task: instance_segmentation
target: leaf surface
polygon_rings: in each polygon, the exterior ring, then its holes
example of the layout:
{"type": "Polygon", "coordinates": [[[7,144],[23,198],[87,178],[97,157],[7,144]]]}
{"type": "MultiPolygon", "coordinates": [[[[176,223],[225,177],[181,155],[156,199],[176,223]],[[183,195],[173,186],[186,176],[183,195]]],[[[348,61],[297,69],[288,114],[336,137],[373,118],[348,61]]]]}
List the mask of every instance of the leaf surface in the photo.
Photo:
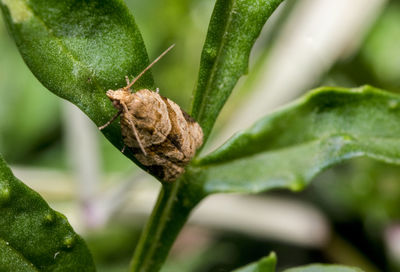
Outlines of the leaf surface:
{"type": "Polygon", "coordinates": [[[12,173],[0,155],[0,260],[0,271],[95,271],[93,260],[84,242],[81,237],[75,233],[65,217],[61,214],[52,210],[44,200],[35,192],[14,177],[12,173]]]}
{"type": "MultiPolygon", "coordinates": [[[[355,267],[351,267],[339,265],[319,264],[313,264],[309,265],[303,266],[284,270],[283,272],[363,272],[363,270],[355,267]]],[[[233,271],[231,272],[275,272],[277,260],[275,253],[272,253],[268,256],[263,258],[256,262],[255,262],[233,271]]]]}
{"type": "Polygon", "coordinates": [[[358,268],[338,265],[334,265],[316,264],[312,264],[314,265],[309,265],[285,270],[282,272],[362,272],[364,271],[358,268]]]}
{"type": "Polygon", "coordinates": [[[358,88],[352,89],[324,87],[313,91],[291,104],[265,117],[248,129],[236,134],[222,146],[210,154],[195,160],[187,168],[183,176],[174,183],[164,184],[150,221],[145,230],[146,235],[139,241],[139,249],[132,262],[131,272],[142,267],[156,271],[164,260],[175,238],[186,221],[192,209],[203,199],[210,194],[231,192],[248,193],[257,193],[278,188],[286,188],[294,190],[300,190],[310,183],[315,176],[326,168],[355,157],[366,156],[380,161],[400,165],[400,96],[368,86],[358,88]]]}
{"type": "Polygon", "coordinates": [[[290,105],[260,120],[250,128],[237,134],[226,143],[214,152],[195,162],[188,177],[196,179],[198,184],[203,184],[203,188],[206,194],[225,192],[236,192],[255,193],[274,188],[282,188],[301,189],[306,185],[319,173],[328,167],[354,157],[365,156],[389,163],[400,164],[400,97],[368,86],[354,89],[334,88],[322,88],[312,92],[290,105]]]}
{"type": "Polygon", "coordinates": [[[5,240],[0,239],[0,271],[8,271],[31,272],[39,271],[30,262],[26,260],[16,251],[8,244],[10,243],[3,241],[5,240]]]}
{"type": "Polygon", "coordinates": [[[276,257],[275,253],[272,253],[268,256],[263,258],[256,262],[250,264],[238,269],[234,270],[233,272],[275,272],[275,268],[277,260],[276,257]]]}
{"type": "Polygon", "coordinates": [[[201,56],[199,76],[192,107],[192,115],[199,123],[203,127],[204,139],[207,139],[218,115],[240,77],[247,72],[250,52],[266,21],[283,0],[217,0],[210,22],[206,39],[201,56]]]}
{"type": "MultiPolygon", "coordinates": [[[[116,112],[111,103],[105,94],[108,89],[117,89],[126,86],[125,76],[133,77],[139,74],[148,64],[148,56],[140,33],[134,21],[123,1],[115,0],[92,0],[88,1],[74,0],[0,0],[0,5],[10,33],[13,37],[24,60],[34,74],[44,86],[57,95],[68,100],[77,106],[99,126],[105,124],[116,112]]],[[[105,136],[120,149],[123,145],[119,123],[117,120],[104,131],[105,136]]],[[[154,84],[151,73],[147,72],[135,85],[133,89],[152,88],[154,84]]],[[[132,159],[132,155],[127,151],[128,156],[132,159]]]]}

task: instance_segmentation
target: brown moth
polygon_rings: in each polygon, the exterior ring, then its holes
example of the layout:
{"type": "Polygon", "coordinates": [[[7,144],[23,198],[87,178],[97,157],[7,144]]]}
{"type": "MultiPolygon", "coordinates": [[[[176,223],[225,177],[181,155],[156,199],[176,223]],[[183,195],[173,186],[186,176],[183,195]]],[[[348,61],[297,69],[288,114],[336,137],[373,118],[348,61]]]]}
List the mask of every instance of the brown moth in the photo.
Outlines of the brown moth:
{"type": "Polygon", "coordinates": [[[130,89],[135,82],[153,65],[173,47],[173,44],[137,76],[131,83],[126,76],[127,86],[116,90],[108,90],[106,94],[112,102],[114,107],[118,109],[118,113],[108,122],[99,128],[101,130],[113,122],[117,117],[121,115],[120,122],[123,139],[125,145],[123,151],[126,147],[130,148],[137,160],[144,165],[149,167],[150,171],[158,177],[166,181],[174,181],[184,172],[184,168],[195,154],[196,150],[202,145],[203,139],[203,133],[200,125],[196,122],[174,102],[158,93],[147,89],[142,89],[134,93],[130,89]]]}

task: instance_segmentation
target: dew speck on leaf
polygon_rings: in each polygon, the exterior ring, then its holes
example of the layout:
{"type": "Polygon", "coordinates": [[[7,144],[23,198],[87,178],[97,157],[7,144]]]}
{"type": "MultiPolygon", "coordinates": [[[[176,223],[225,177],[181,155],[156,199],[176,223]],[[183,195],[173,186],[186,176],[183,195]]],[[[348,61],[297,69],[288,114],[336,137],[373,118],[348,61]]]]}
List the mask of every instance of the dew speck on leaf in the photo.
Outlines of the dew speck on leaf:
{"type": "Polygon", "coordinates": [[[44,223],[47,225],[52,225],[50,224],[54,223],[55,219],[53,214],[50,212],[48,213],[44,216],[44,223]]]}
{"type": "Polygon", "coordinates": [[[65,237],[63,243],[63,245],[66,247],[64,248],[70,249],[74,246],[75,242],[75,237],[71,235],[69,235],[65,237]]]}
{"type": "Polygon", "coordinates": [[[11,192],[9,187],[4,185],[0,185],[0,204],[4,204],[10,201],[11,196],[11,192]]]}

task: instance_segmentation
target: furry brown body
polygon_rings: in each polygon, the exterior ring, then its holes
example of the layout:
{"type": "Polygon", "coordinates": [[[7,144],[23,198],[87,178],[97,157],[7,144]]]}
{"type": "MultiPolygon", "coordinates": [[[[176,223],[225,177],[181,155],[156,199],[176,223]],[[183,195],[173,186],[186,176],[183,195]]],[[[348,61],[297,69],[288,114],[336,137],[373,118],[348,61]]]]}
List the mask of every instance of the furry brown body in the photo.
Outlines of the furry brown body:
{"type": "Polygon", "coordinates": [[[162,96],[155,92],[145,89],[140,90],[132,94],[128,88],[122,88],[115,91],[109,90],[106,94],[111,100],[116,108],[120,110],[121,114],[121,131],[125,145],[132,150],[136,159],[145,166],[149,166],[153,174],[166,181],[172,181],[179,177],[184,171],[184,168],[194,155],[197,149],[202,145],[203,135],[201,127],[186,113],[174,102],[162,96]]]}

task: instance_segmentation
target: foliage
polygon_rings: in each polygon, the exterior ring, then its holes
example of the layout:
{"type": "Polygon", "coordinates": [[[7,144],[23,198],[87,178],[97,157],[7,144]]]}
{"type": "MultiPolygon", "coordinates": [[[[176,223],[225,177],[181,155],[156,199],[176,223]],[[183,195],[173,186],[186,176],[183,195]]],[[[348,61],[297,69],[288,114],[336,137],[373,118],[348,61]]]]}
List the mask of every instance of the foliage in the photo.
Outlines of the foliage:
{"type": "Polygon", "coordinates": [[[316,264],[314,265],[310,265],[302,267],[294,268],[283,271],[286,272],[320,272],[318,271],[325,272],[361,272],[363,271],[357,268],[348,267],[336,265],[326,265],[316,264]]]}
{"type": "MultiPolygon", "coordinates": [[[[209,194],[230,192],[257,193],[277,188],[302,189],[319,173],[328,167],[354,157],[364,156],[394,164],[400,164],[399,134],[400,97],[369,86],[352,89],[326,87],[312,91],[294,103],[260,120],[250,128],[236,135],[225,144],[210,154],[193,160],[182,177],[173,183],[164,183],[155,208],[138,244],[131,262],[131,271],[159,271],[174,241],[194,207],[209,194]]],[[[122,1],[115,0],[97,1],[61,0],[0,0],[4,18],[25,62],[43,85],[55,94],[75,104],[99,126],[109,120],[116,112],[105,95],[106,90],[124,86],[124,76],[135,77],[148,63],[146,48],[134,19],[122,1]]],[[[75,234],[62,216],[50,210],[43,200],[13,177],[5,162],[1,160],[0,200],[4,199],[0,229],[0,252],[7,257],[0,261],[0,265],[33,271],[32,264],[39,270],[94,270],[91,258],[82,240],[75,234]],[[14,194],[20,194],[20,201],[15,201],[14,194]],[[21,219],[13,222],[11,218],[19,215],[21,219]],[[51,221],[50,227],[42,221],[51,221]],[[28,240],[28,247],[21,243],[28,240]]],[[[192,115],[201,124],[207,140],[216,119],[240,77],[247,72],[248,61],[251,50],[266,21],[283,0],[216,0],[201,58],[199,76],[192,105],[192,115]]],[[[238,271],[273,271],[276,261],[273,254],[238,271]]],[[[103,132],[109,141],[119,149],[124,145],[117,120],[103,132]]],[[[314,265],[289,271],[358,271],[350,268],[314,265]]],[[[155,88],[151,73],[147,73],[135,84],[134,89],[155,88]]],[[[137,163],[128,149],[124,155],[137,163]]]]}
{"type": "Polygon", "coordinates": [[[6,164],[2,157],[0,157],[0,248],[1,255],[0,262],[0,271],[94,271],[95,269],[91,256],[84,242],[73,230],[64,216],[52,210],[44,200],[35,192],[26,186],[20,181],[14,177],[11,171],[6,164]]]}
{"type": "MultiPolygon", "coordinates": [[[[295,268],[287,269],[282,272],[361,272],[363,271],[357,268],[348,267],[337,265],[330,265],[315,264],[311,265],[295,268]]],[[[272,272],[276,271],[275,268],[277,260],[275,253],[272,253],[268,256],[263,258],[256,262],[255,262],[233,271],[234,272],[272,272]]]]}
{"type": "MultiPolygon", "coordinates": [[[[1,5],[6,22],[27,65],[43,85],[57,95],[70,101],[80,108],[99,126],[107,122],[115,113],[115,109],[111,107],[108,99],[104,94],[109,89],[115,89],[125,85],[125,75],[132,76],[138,74],[147,65],[148,59],[142,38],[132,16],[124,5],[119,1],[92,1],[88,2],[76,1],[26,1],[22,0],[14,1],[3,0],[1,5]]],[[[104,131],[104,135],[121,150],[123,145],[119,127],[117,121],[104,131]]],[[[151,73],[146,73],[136,84],[133,88],[153,88],[153,81],[151,73]]]]}
{"type": "Polygon", "coordinates": [[[234,271],[233,272],[275,272],[276,260],[277,262],[275,253],[271,253],[269,256],[265,257],[258,261],[245,266],[234,271]]]}
{"type": "Polygon", "coordinates": [[[202,52],[198,82],[194,97],[192,108],[192,114],[202,127],[206,140],[219,113],[240,76],[247,72],[249,55],[253,45],[267,19],[283,0],[241,1],[231,1],[221,0],[216,2],[214,10],[211,18],[207,36],[202,52]]]}

